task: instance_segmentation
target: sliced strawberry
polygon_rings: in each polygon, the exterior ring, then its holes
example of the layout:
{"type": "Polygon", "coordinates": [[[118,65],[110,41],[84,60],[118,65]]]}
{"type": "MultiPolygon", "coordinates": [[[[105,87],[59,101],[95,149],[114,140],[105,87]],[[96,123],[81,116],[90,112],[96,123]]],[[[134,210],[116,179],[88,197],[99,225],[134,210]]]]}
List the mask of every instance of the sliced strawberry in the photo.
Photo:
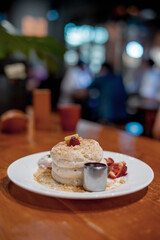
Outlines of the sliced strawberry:
{"type": "Polygon", "coordinates": [[[119,163],[114,163],[110,165],[110,168],[109,177],[113,179],[123,176],[127,175],[127,167],[125,162],[117,162],[119,163]]]}
{"type": "Polygon", "coordinates": [[[121,172],[121,176],[123,176],[127,175],[127,166],[125,165],[124,164],[121,172]]]}
{"type": "Polygon", "coordinates": [[[114,163],[114,160],[111,158],[103,158],[105,159],[108,166],[109,166],[114,163]]]}
{"type": "Polygon", "coordinates": [[[112,171],[110,171],[108,177],[114,179],[116,178],[116,176],[114,172],[112,171]]]}

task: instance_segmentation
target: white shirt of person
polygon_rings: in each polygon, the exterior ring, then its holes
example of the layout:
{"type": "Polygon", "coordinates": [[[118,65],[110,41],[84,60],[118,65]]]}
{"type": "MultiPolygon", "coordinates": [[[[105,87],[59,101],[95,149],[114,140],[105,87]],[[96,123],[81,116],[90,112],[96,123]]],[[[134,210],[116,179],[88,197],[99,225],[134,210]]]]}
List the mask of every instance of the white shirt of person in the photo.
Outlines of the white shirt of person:
{"type": "Polygon", "coordinates": [[[155,99],[156,100],[160,100],[160,69],[154,68],[147,71],[144,74],[142,78],[142,79],[139,91],[140,96],[147,98],[155,99]]]}
{"type": "Polygon", "coordinates": [[[59,103],[71,103],[72,101],[72,94],[73,94],[75,90],[82,89],[83,89],[89,86],[92,80],[92,78],[90,74],[86,69],[86,71],[81,69],[82,68],[77,67],[73,67],[68,69],[62,81],[61,86],[61,90],[60,88],[61,93],[60,96],[59,103]]]}

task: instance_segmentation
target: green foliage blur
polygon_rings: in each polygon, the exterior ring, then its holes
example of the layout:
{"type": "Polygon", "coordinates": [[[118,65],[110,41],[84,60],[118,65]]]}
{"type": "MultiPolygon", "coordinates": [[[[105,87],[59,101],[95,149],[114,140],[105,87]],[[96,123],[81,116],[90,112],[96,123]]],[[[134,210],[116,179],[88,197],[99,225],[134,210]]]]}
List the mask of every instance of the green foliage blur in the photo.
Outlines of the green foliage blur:
{"type": "Polygon", "coordinates": [[[18,35],[14,35],[9,33],[0,25],[0,59],[4,59],[15,52],[15,51],[19,51],[24,54],[27,58],[29,58],[30,50],[34,50],[39,58],[45,61],[49,72],[54,73],[58,71],[63,60],[63,58],[65,51],[65,47],[61,44],[54,38],[52,36],[38,37],[34,37],[18,35]]]}

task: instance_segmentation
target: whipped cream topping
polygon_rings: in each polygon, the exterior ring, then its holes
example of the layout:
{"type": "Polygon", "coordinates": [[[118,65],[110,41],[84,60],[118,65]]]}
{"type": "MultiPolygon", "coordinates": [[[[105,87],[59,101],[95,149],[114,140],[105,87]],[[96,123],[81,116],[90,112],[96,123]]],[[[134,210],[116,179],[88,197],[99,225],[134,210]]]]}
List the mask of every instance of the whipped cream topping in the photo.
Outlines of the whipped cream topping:
{"type": "Polygon", "coordinates": [[[43,157],[39,159],[38,164],[40,167],[45,168],[52,168],[52,163],[53,161],[50,155],[47,155],[43,156],[43,157]]]}

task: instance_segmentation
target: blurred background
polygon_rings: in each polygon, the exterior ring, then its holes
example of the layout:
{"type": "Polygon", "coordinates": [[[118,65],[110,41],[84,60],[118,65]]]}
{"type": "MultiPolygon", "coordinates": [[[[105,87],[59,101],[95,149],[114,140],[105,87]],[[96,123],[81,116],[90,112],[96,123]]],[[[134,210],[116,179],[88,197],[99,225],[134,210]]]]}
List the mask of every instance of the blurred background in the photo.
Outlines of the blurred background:
{"type": "Polygon", "coordinates": [[[32,93],[34,89],[41,88],[47,88],[51,90],[52,96],[52,110],[56,111],[60,103],[79,103],[82,107],[82,118],[124,129],[133,134],[153,137],[153,127],[159,110],[160,94],[160,9],[157,2],[152,1],[148,4],[141,1],[120,1],[82,0],[78,1],[68,0],[11,0],[7,0],[0,4],[0,115],[10,109],[19,109],[25,111],[26,107],[32,104],[32,93]]]}

